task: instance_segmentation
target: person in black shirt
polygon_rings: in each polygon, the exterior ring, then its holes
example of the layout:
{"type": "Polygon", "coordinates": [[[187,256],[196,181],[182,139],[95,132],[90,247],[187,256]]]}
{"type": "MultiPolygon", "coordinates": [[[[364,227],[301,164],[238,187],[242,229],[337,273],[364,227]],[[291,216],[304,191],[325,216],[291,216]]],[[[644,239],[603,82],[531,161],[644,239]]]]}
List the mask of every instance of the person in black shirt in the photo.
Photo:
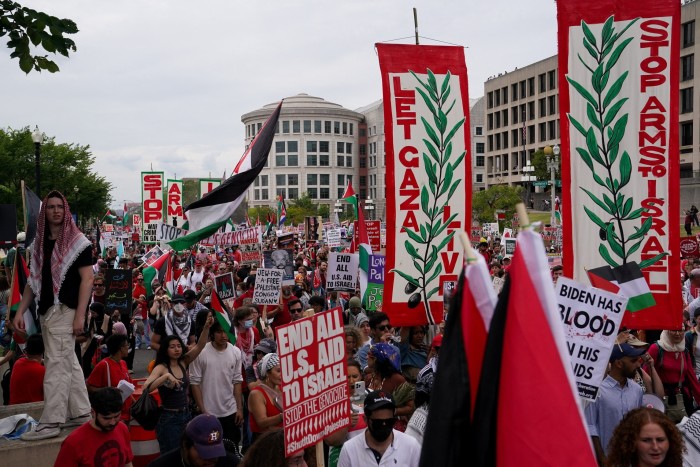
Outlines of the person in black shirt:
{"type": "Polygon", "coordinates": [[[66,199],[59,191],[51,191],[43,201],[37,224],[37,236],[32,245],[31,260],[31,273],[14,319],[15,328],[21,332],[25,331],[24,313],[34,299],[38,299],[38,310],[45,349],[44,410],[37,426],[22,435],[21,439],[29,441],[55,437],[59,435],[62,427],[80,425],[90,420],[90,404],[82,370],[74,350],[76,336],[84,334],[85,315],[92,291],[94,274],[92,268],[91,243],[75,225],[66,199]]]}

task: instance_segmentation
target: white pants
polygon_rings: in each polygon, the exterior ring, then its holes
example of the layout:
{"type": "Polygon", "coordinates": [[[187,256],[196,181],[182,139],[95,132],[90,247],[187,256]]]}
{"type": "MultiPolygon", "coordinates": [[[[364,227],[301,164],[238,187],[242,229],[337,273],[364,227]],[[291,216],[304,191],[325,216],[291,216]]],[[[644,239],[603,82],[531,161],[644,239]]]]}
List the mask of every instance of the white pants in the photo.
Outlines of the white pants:
{"type": "Polygon", "coordinates": [[[64,423],[68,419],[90,414],[91,409],[83,373],[78,361],[75,351],[75,339],[73,333],[73,322],[76,311],[63,304],[51,306],[46,314],[41,317],[41,326],[45,352],[44,356],[45,372],[43,385],[44,391],[44,409],[40,419],[40,423],[64,423]]]}

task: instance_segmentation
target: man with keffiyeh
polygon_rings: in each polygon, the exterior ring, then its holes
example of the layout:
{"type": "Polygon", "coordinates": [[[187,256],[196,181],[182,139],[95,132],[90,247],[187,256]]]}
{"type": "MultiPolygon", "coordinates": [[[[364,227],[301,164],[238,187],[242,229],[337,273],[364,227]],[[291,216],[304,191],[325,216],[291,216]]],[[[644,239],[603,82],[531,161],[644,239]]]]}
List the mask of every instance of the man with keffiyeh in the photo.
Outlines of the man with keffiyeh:
{"type": "Polygon", "coordinates": [[[32,300],[36,299],[45,349],[44,409],[38,425],[20,437],[25,441],[45,439],[59,436],[61,427],[80,425],[90,420],[90,404],[82,370],[74,352],[76,336],[83,334],[85,315],[92,291],[93,279],[91,242],[82,234],[74,222],[66,199],[59,191],[51,191],[43,201],[38,219],[36,238],[31,245],[31,273],[14,320],[15,328],[25,330],[23,315],[32,300]]]}

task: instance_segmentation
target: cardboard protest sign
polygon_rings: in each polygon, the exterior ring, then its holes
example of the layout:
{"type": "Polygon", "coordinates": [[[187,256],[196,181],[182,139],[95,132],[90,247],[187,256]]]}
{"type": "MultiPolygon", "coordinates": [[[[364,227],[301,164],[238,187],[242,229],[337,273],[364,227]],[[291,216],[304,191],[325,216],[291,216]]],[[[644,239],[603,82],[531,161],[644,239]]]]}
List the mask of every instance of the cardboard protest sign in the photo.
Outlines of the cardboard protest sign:
{"type": "Polygon", "coordinates": [[[326,244],[330,247],[337,247],[341,245],[341,229],[330,229],[326,231],[326,244]]]}
{"type": "Polygon", "coordinates": [[[221,299],[236,298],[234,281],[232,273],[226,273],[224,274],[215,276],[215,288],[217,292],[221,299]]]}
{"type": "Polygon", "coordinates": [[[262,244],[262,230],[258,227],[253,227],[253,228],[234,231],[220,232],[212,235],[201,241],[200,244],[206,246],[224,246],[250,244],[262,244]]]}
{"type": "Polygon", "coordinates": [[[503,241],[505,247],[504,250],[504,254],[508,256],[510,256],[514,255],[516,247],[517,242],[515,238],[508,238],[503,241]]]}
{"type": "Polygon", "coordinates": [[[283,271],[275,268],[258,268],[256,272],[255,286],[254,290],[252,303],[258,305],[275,305],[279,303],[280,294],[282,285],[283,271]]]}
{"type": "Polygon", "coordinates": [[[294,233],[284,233],[279,235],[277,239],[277,245],[278,249],[283,249],[294,248],[294,233]]]}
{"type": "Polygon", "coordinates": [[[278,249],[276,250],[267,250],[263,252],[264,262],[264,267],[269,268],[279,269],[283,274],[282,285],[294,285],[294,275],[295,271],[294,264],[294,253],[293,249],[278,249]]]}
{"type": "Polygon", "coordinates": [[[369,259],[368,283],[367,288],[367,302],[366,311],[382,311],[382,305],[384,285],[384,273],[385,259],[384,255],[372,254],[369,259]]]}
{"type": "Polygon", "coordinates": [[[160,247],[156,246],[150,249],[142,258],[142,262],[146,264],[146,266],[151,266],[159,258],[164,254],[160,247]]]}
{"type": "Polygon", "coordinates": [[[604,378],[610,356],[627,304],[627,298],[579,283],[565,277],[560,277],[557,281],[555,293],[567,343],[579,396],[592,401],[596,399],[598,389],[604,378]]]}
{"type": "Polygon", "coordinates": [[[307,242],[313,242],[322,240],[322,217],[318,216],[309,216],[305,218],[305,238],[307,242]]]}
{"type": "Polygon", "coordinates": [[[132,306],[132,271],[128,269],[107,269],[105,272],[105,283],[106,287],[105,294],[105,310],[108,316],[117,310],[131,314],[132,306]]]}
{"type": "Polygon", "coordinates": [[[372,251],[379,251],[381,247],[381,224],[379,220],[366,220],[365,222],[366,230],[372,251]]]}
{"type": "Polygon", "coordinates": [[[326,286],[326,291],[354,291],[356,286],[358,277],[359,255],[351,253],[330,252],[328,256],[329,260],[328,264],[326,286]]]}
{"type": "Polygon", "coordinates": [[[157,242],[168,242],[175,239],[183,236],[187,234],[186,230],[159,222],[155,223],[156,229],[155,233],[155,237],[157,242]]]}
{"type": "Polygon", "coordinates": [[[317,443],[325,437],[349,424],[350,410],[348,387],[346,372],[346,353],[342,309],[338,308],[276,328],[276,337],[282,377],[284,439],[286,456],[317,443]]]}

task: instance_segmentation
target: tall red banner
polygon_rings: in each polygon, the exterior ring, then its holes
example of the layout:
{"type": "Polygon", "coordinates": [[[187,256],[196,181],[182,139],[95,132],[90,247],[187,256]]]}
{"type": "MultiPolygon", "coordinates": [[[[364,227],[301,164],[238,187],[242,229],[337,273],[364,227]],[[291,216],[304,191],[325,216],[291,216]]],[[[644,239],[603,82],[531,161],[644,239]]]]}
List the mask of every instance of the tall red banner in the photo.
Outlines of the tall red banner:
{"type": "Polygon", "coordinates": [[[141,237],[142,243],[156,243],[156,224],[165,221],[165,205],[164,201],[165,189],[165,181],[163,172],[141,172],[142,190],[142,209],[143,215],[142,224],[143,224],[141,237]]]}
{"type": "Polygon", "coordinates": [[[468,228],[471,224],[471,169],[469,109],[467,72],[463,47],[376,44],[382,73],[387,165],[386,211],[387,239],[384,309],[390,316],[392,324],[400,326],[442,322],[443,315],[443,283],[457,280],[463,263],[462,248],[455,236],[456,231],[468,228]]]}
{"type": "Polygon", "coordinates": [[[558,0],[559,88],[561,120],[564,239],[564,274],[582,282],[586,275],[599,286],[607,284],[630,299],[622,325],[636,329],[675,329],[681,325],[681,286],[679,280],[679,145],[678,124],[680,3],[676,0],[602,0],[594,2],[558,0]]]}

